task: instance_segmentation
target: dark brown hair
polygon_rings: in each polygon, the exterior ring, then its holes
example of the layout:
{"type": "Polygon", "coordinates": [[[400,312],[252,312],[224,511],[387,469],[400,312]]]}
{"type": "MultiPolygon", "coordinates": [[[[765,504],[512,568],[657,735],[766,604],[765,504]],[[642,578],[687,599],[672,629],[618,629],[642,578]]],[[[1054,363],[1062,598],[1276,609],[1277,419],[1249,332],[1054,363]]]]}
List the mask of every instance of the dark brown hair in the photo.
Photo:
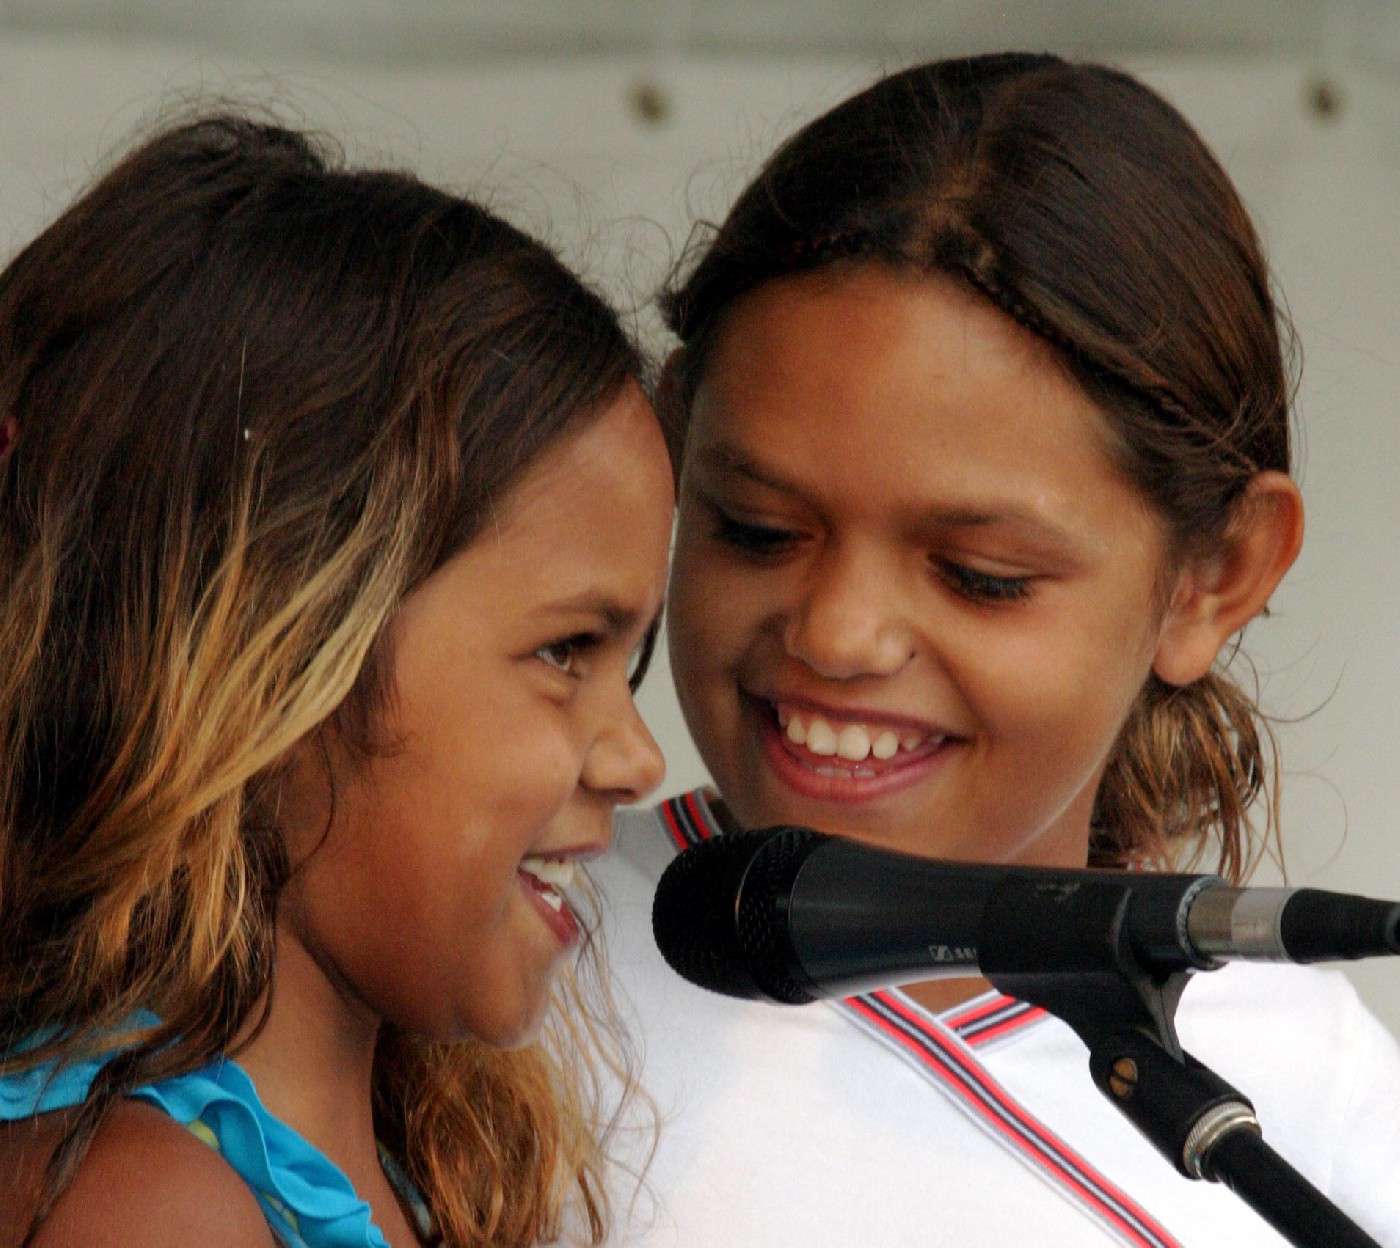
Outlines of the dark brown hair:
{"type": "MultiPolygon", "coordinates": [[[[1003,54],[928,63],[885,78],[798,131],[768,160],[684,276],[662,298],[667,321],[683,343],[661,413],[675,450],[683,441],[690,403],[727,308],[765,282],[830,266],[872,263],[954,276],[1052,346],[1104,414],[1110,454],[1163,520],[1176,555],[1210,551],[1223,539],[1249,480],[1263,470],[1290,471],[1290,387],[1267,267],[1248,215],[1224,171],[1186,120],[1157,94],[1122,72],[1045,55],[1003,54]]],[[[1223,871],[1238,878],[1252,859],[1248,810],[1261,789],[1272,738],[1250,699],[1219,669],[1187,688],[1171,688],[1152,676],[1120,739],[1100,791],[1093,823],[1091,861],[1104,865],[1196,859],[1214,830],[1223,871]]]]}
{"type": "MultiPolygon", "coordinates": [[[[480,530],[493,506],[543,450],[607,404],[642,365],[613,313],[542,245],[476,205],[398,172],[346,170],[326,144],[269,122],[225,114],[173,126],[133,150],[0,273],[0,425],[14,434],[0,458],[0,1006],[0,1071],[109,1048],[137,1009],[162,1020],[104,1068],[50,1176],[59,1189],[108,1106],[131,1087],[202,1064],[229,1047],[271,982],[274,906],[289,869],[267,797],[287,749],[338,711],[352,736],[367,737],[392,658],[380,640],[399,601],[480,530]]],[[[555,1227],[564,1188],[580,1188],[595,1235],[601,1235],[597,1143],[583,1124],[571,1053],[430,1044],[388,1032],[376,1063],[376,1119],[382,1137],[426,1195],[449,1244],[532,1244],[555,1227]]]]}

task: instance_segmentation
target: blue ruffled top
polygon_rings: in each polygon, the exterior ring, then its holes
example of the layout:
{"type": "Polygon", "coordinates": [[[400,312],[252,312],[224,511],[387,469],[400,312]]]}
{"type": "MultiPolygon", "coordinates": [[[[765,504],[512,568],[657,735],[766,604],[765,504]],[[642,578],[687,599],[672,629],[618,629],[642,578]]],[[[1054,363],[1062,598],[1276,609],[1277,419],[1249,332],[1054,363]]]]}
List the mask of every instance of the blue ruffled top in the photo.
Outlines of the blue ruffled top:
{"type": "MultiPolygon", "coordinates": [[[[249,1076],[232,1060],[222,1059],[206,1067],[134,1090],[132,1097],[155,1105],[220,1153],[253,1191],[277,1237],[290,1248],[389,1248],[381,1231],[372,1223],[369,1205],[357,1195],[345,1174],[315,1147],[265,1109],[249,1076]]],[[[0,1120],[15,1120],[81,1103],[104,1059],[100,1058],[55,1069],[48,1064],[0,1078],[0,1120]]],[[[422,1238],[430,1238],[431,1227],[425,1204],[386,1156],[386,1174],[415,1214],[422,1238]]]]}

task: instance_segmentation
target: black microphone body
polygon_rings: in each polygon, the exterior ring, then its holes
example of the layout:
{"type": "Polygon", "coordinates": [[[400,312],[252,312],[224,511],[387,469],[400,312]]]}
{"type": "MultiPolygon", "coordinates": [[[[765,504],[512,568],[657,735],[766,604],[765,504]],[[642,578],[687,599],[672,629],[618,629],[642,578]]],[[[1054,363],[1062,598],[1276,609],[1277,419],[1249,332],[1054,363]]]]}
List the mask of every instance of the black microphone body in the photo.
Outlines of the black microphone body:
{"type": "Polygon", "coordinates": [[[994,983],[1042,974],[1094,977],[1112,969],[1105,960],[1126,954],[1154,978],[1216,967],[1233,958],[1304,962],[1400,953],[1400,904],[1303,889],[1235,889],[1217,876],[949,863],[873,848],[802,827],[722,835],[685,850],[664,872],[655,895],[652,924],[659,949],[672,968],[695,984],[721,993],[795,1004],[932,978],[981,974],[994,983]]]}

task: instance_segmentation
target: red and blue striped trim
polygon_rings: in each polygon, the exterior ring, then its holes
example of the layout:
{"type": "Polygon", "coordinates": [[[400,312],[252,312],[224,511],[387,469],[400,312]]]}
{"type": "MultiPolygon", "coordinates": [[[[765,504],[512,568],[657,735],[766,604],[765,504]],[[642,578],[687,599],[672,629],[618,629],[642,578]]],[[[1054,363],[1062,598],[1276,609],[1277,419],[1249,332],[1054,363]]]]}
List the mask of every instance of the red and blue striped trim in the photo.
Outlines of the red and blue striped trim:
{"type": "Polygon", "coordinates": [[[994,992],[980,996],[963,1006],[939,1015],[940,1023],[954,1032],[973,1049],[981,1048],[1017,1032],[1047,1017],[1043,1009],[1004,994],[994,992]]]}
{"type": "MultiPolygon", "coordinates": [[[[1024,1108],[982,1067],[973,1050],[1004,1038],[1046,1017],[1045,1011],[1003,994],[986,994],[936,1020],[899,993],[882,991],[846,999],[838,1004],[857,1025],[907,1061],[1035,1171],[1054,1184],[1123,1243],[1138,1248],[1181,1248],[1176,1240],[1140,1206],[1100,1174],[1024,1108]]],[[[722,832],[708,805],[703,789],[669,799],[659,807],[663,822],[678,852],[722,832]]]]}
{"type": "Polygon", "coordinates": [[[678,851],[683,850],[720,833],[721,829],[709,810],[704,790],[695,790],[666,800],[658,808],[668,832],[678,851]]]}
{"type": "Polygon", "coordinates": [[[1123,1243],[1141,1248],[1180,1248],[1176,1241],[1155,1219],[1099,1173],[1025,1109],[984,1069],[971,1049],[946,1028],[897,993],[882,991],[847,999],[839,1004],[862,1028],[886,1044],[950,1096],[968,1114],[1041,1175],[1059,1187],[1123,1243]]]}

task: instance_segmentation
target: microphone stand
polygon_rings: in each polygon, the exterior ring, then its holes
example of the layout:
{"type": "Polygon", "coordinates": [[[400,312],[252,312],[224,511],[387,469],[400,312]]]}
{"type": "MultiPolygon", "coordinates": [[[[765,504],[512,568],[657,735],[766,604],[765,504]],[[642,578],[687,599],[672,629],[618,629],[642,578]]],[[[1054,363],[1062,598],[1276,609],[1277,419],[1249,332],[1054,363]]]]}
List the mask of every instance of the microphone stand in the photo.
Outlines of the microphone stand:
{"type": "Polygon", "coordinates": [[[1002,992],[1039,1006],[1065,1021],[1089,1046],[1091,1075],[1102,1092],[1186,1178],[1224,1183],[1291,1243],[1303,1248],[1381,1248],[1378,1244],[1265,1143],[1252,1105],[1242,1094],[1182,1049],[1175,1030],[1175,1011],[1193,968],[1163,970],[1149,966],[1135,954],[1126,936],[1125,916],[1133,900],[1133,884],[1120,878],[1075,886],[1051,887],[1012,878],[997,886],[984,912],[977,957],[982,974],[1002,992]],[[1035,950],[1031,965],[1027,966],[1027,949],[1035,950]]]}

